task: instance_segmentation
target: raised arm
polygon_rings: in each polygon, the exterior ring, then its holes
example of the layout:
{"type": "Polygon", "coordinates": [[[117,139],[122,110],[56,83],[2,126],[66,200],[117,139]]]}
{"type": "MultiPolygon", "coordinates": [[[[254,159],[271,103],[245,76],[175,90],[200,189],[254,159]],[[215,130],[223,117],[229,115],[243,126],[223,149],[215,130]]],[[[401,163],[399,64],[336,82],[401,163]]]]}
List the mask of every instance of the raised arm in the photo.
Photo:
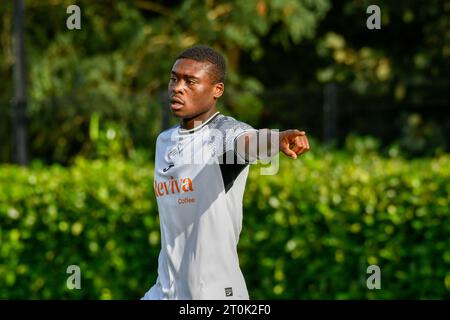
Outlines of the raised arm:
{"type": "Polygon", "coordinates": [[[293,159],[297,159],[297,156],[307,152],[310,148],[308,140],[304,131],[300,131],[296,129],[292,129],[279,132],[279,131],[268,129],[262,129],[244,133],[236,138],[236,153],[248,162],[253,162],[257,160],[266,160],[276,155],[280,151],[293,159]]]}

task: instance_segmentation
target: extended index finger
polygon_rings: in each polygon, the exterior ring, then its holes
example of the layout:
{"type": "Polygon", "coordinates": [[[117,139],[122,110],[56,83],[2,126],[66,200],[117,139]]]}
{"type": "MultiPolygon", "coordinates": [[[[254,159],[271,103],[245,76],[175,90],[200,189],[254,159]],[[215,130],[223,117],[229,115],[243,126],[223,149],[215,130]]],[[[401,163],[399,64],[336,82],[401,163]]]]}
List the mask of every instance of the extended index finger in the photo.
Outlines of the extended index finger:
{"type": "Polygon", "coordinates": [[[304,136],[299,137],[303,143],[306,148],[309,149],[310,149],[310,147],[308,139],[306,135],[304,136]]]}
{"type": "Polygon", "coordinates": [[[295,129],[291,129],[286,131],[289,137],[294,138],[298,136],[302,136],[306,134],[304,133],[306,132],[302,131],[295,129]]]}

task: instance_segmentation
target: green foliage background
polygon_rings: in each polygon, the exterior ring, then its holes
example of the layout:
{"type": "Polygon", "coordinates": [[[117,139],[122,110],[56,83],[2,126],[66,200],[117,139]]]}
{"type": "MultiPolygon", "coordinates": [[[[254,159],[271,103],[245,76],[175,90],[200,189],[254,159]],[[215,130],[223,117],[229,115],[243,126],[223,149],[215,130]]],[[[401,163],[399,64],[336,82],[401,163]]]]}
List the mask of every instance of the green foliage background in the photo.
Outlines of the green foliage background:
{"type": "MultiPolygon", "coordinates": [[[[450,158],[446,155],[434,158],[410,161],[397,157],[384,158],[379,156],[371,143],[348,140],[349,152],[335,152],[319,148],[295,161],[282,158],[279,173],[273,176],[260,176],[260,164],[251,168],[244,199],[244,224],[238,249],[241,263],[251,297],[255,299],[450,299],[450,158]],[[366,268],[373,263],[381,267],[381,290],[368,290],[366,286],[366,268]]],[[[14,166],[3,166],[0,171],[0,298],[107,299],[139,299],[156,279],[157,261],[160,245],[158,214],[152,187],[153,166],[147,163],[129,162],[118,159],[88,161],[80,158],[69,169],[58,166],[22,168],[14,166]],[[68,265],[79,265],[82,273],[82,290],[67,290],[68,265]]]]}

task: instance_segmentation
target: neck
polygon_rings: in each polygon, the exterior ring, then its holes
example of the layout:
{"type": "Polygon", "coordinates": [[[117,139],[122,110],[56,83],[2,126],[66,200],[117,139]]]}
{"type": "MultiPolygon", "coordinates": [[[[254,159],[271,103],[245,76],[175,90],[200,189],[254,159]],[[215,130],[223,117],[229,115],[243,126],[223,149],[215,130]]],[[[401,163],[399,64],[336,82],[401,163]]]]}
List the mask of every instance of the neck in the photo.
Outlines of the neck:
{"type": "Polygon", "coordinates": [[[181,127],[184,129],[189,130],[201,125],[202,123],[208,119],[217,112],[218,112],[217,108],[215,106],[210,109],[193,117],[193,118],[186,119],[182,119],[181,122],[181,127]]]}

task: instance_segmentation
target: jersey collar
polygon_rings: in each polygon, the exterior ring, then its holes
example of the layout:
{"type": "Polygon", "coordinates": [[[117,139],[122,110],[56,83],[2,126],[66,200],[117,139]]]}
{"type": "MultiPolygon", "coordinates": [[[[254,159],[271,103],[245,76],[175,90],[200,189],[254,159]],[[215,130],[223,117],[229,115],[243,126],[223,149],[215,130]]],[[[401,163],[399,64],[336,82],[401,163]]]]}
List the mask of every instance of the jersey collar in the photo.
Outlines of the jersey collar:
{"type": "Polygon", "coordinates": [[[190,134],[198,131],[203,128],[203,127],[214,119],[220,112],[218,111],[206,120],[200,125],[191,129],[183,129],[179,124],[179,128],[178,130],[180,134],[190,134]]]}

